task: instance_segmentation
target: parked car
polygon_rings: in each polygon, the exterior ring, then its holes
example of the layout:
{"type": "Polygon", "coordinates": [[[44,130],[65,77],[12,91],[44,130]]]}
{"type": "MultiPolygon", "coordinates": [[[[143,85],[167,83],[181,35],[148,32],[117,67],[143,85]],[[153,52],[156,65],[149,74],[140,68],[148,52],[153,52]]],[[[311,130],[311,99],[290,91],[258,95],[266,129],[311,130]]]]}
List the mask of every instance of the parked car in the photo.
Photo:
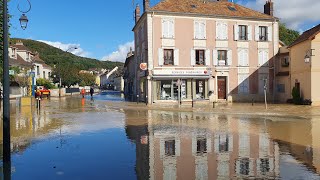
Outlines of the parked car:
{"type": "Polygon", "coordinates": [[[37,96],[44,97],[44,96],[49,97],[50,97],[50,90],[47,89],[43,86],[38,86],[37,89],[36,94],[37,92],[37,96]]]}

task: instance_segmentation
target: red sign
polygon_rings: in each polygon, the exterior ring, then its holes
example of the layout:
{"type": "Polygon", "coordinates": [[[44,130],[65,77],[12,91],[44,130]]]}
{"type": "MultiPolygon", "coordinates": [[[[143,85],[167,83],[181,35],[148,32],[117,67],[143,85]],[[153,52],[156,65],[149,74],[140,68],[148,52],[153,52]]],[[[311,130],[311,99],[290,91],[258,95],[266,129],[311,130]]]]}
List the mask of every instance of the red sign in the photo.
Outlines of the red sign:
{"type": "Polygon", "coordinates": [[[141,63],[140,65],[140,69],[144,71],[148,69],[147,64],[148,63],[141,63]]]}

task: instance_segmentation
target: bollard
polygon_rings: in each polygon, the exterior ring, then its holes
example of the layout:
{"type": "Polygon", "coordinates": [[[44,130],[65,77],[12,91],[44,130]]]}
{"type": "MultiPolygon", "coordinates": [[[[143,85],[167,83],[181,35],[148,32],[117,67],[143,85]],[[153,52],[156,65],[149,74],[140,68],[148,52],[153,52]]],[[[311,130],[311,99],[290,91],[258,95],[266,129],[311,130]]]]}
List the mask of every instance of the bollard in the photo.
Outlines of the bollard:
{"type": "Polygon", "coordinates": [[[215,108],[215,102],[213,102],[213,108],[215,108]]]}
{"type": "Polygon", "coordinates": [[[252,106],[254,106],[254,99],[252,99],[252,106]]]}
{"type": "Polygon", "coordinates": [[[41,110],[40,109],[41,105],[41,99],[39,98],[37,98],[37,109],[41,110]]]}
{"type": "Polygon", "coordinates": [[[139,102],[139,96],[138,94],[136,100],[138,105],[139,102]]]}
{"type": "Polygon", "coordinates": [[[148,104],[148,97],[147,95],[145,101],[147,107],[148,104]]]}

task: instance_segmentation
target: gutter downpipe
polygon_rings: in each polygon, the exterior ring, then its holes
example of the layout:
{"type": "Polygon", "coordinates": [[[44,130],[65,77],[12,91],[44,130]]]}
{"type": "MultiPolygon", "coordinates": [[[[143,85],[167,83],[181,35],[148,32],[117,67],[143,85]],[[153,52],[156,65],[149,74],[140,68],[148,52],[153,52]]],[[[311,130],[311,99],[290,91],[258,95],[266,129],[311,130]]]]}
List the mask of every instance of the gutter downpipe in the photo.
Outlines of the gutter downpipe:
{"type": "MultiPolygon", "coordinates": [[[[152,58],[153,62],[152,65],[152,71],[154,68],[154,18],[153,20],[154,16],[154,11],[152,11],[151,20],[152,18],[152,58]]],[[[150,77],[151,85],[151,99],[150,97],[151,101],[150,104],[153,104],[154,100],[154,92],[152,91],[154,91],[153,87],[154,89],[153,83],[153,79],[154,78],[150,77]]],[[[149,57],[148,60],[149,62],[149,57]]],[[[156,89],[155,90],[156,92],[156,89]]]]}
{"type": "MultiPolygon", "coordinates": [[[[274,43],[276,36],[275,38],[275,33],[273,33],[273,41],[272,39],[273,47],[273,79],[274,77],[273,82],[273,102],[275,105],[275,101],[276,87],[276,64],[275,51],[275,47],[276,47],[274,43]]],[[[276,20],[275,18],[273,24],[272,22],[273,32],[275,32],[275,30],[274,25],[276,20]]],[[[279,27],[278,29],[278,38],[279,36],[279,27]]]]}

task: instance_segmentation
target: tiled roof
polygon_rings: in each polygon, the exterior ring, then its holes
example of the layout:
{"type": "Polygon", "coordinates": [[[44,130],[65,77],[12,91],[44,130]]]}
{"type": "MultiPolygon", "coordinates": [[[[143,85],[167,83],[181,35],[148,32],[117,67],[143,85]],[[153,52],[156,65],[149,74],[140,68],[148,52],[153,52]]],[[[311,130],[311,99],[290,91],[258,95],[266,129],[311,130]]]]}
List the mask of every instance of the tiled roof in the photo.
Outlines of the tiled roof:
{"type": "Polygon", "coordinates": [[[25,61],[20,55],[17,55],[17,59],[14,59],[10,58],[9,61],[10,66],[15,66],[28,67],[32,67],[32,63],[30,62],[25,61]]]}
{"type": "Polygon", "coordinates": [[[17,50],[26,51],[33,52],[25,46],[24,45],[16,44],[14,45],[10,45],[13,47],[17,48],[17,50]]]}
{"type": "Polygon", "coordinates": [[[194,14],[209,15],[227,17],[249,18],[260,19],[271,19],[269,20],[275,19],[275,17],[256,11],[231,2],[206,2],[199,0],[164,0],[159,3],[150,9],[149,11],[159,11],[177,13],[189,13],[194,14]]]}
{"type": "Polygon", "coordinates": [[[38,54],[36,55],[31,58],[33,62],[34,61],[35,63],[44,64],[46,63],[40,58],[38,54]]]}
{"type": "Polygon", "coordinates": [[[306,31],[295,40],[289,47],[289,48],[294,46],[295,45],[296,45],[309,39],[312,38],[320,32],[320,24],[306,31]]]}

